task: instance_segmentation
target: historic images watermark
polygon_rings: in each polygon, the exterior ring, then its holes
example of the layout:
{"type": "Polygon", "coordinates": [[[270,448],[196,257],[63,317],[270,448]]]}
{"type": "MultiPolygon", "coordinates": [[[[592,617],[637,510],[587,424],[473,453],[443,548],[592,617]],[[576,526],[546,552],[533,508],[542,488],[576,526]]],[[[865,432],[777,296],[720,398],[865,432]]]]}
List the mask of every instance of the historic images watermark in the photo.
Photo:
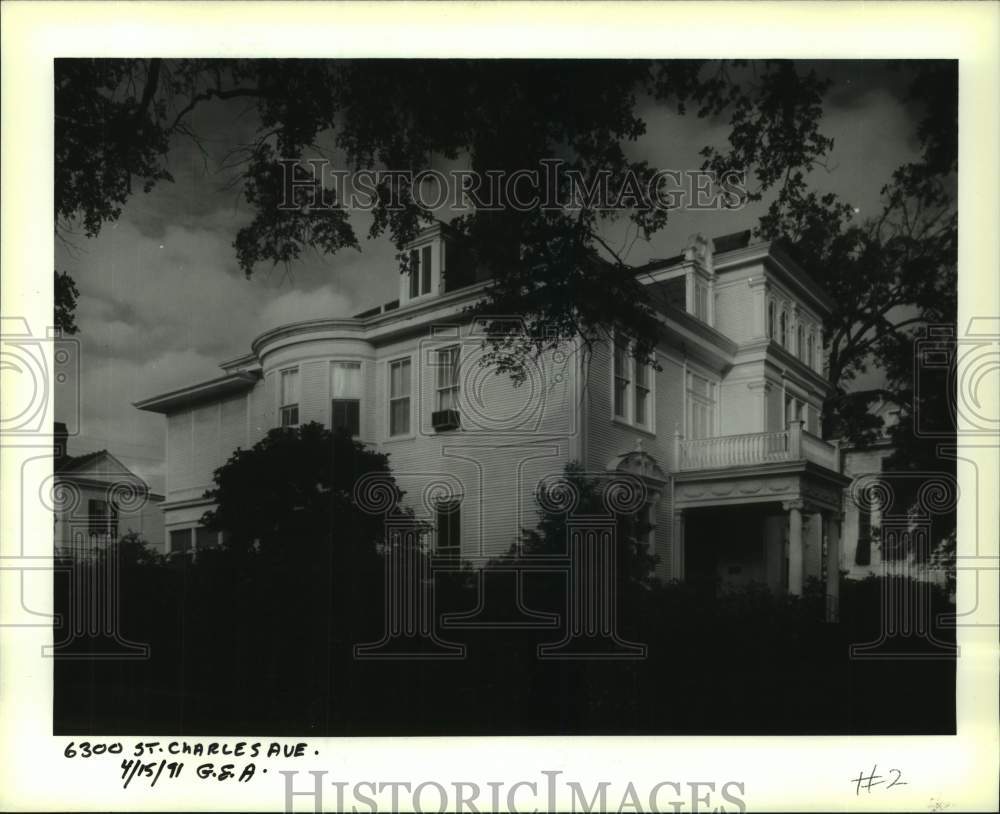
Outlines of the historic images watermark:
{"type": "Polygon", "coordinates": [[[307,772],[284,771],[284,810],[288,812],[309,810],[322,811],[332,800],[335,811],[375,812],[381,810],[427,812],[477,812],[482,810],[516,812],[544,811],[601,812],[606,811],[671,812],[746,811],[745,782],[736,780],[719,781],[687,781],[665,780],[650,784],[628,782],[624,785],[606,780],[570,781],[561,770],[541,770],[538,776],[514,781],[426,781],[415,783],[401,781],[328,779],[329,771],[315,770],[307,772]],[[308,779],[296,781],[299,774],[308,775],[308,779]]]}
{"type": "Polygon", "coordinates": [[[589,174],[558,159],[542,159],[537,167],[512,171],[490,170],[483,173],[465,169],[437,170],[361,169],[353,172],[333,166],[329,159],[284,159],[279,162],[281,169],[281,197],[277,208],[285,210],[312,210],[401,211],[413,204],[427,212],[572,211],[587,209],[596,211],[657,210],[719,211],[741,209],[748,199],[745,173],[733,171],[721,174],[706,170],[664,169],[642,174],[630,168],[618,175],[605,168],[589,174]]]}

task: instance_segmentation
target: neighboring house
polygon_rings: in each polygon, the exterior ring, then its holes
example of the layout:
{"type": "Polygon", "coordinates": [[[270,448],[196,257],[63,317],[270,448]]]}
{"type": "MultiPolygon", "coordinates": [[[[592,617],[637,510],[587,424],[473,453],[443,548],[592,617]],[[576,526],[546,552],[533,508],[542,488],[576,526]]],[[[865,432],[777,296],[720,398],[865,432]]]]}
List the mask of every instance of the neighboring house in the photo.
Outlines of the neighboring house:
{"type": "MultiPolygon", "coordinates": [[[[895,527],[911,535],[917,532],[918,522],[906,517],[909,506],[892,505],[889,519],[882,516],[887,507],[879,501],[881,495],[893,493],[893,471],[886,468],[885,462],[895,450],[890,437],[890,430],[899,420],[900,405],[888,400],[880,400],[870,411],[882,421],[882,429],[876,439],[864,445],[843,444],[842,449],[842,472],[852,481],[845,491],[842,568],[852,580],[891,574],[910,576],[944,585],[948,578],[944,570],[926,561],[917,561],[912,552],[905,558],[884,557],[879,531],[887,519],[895,527]]],[[[942,541],[929,539],[930,551],[942,541]]]]}
{"type": "Polygon", "coordinates": [[[446,228],[426,229],[411,246],[411,271],[401,277],[399,299],[351,318],[316,319],[271,329],[255,339],[248,354],[222,364],[223,376],[137,402],[136,407],[166,416],[167,499],[163,506],[170,549],[213,544],[217,537],[199,526],[213,472],[238,447],[250,447],[271,428],[315,421],[344,428],[386,454],[410,505],[436,527],[435,547],[475,562],[506,551],[524,528],[537,525],[539,482],[559,477],[570,460],[595,473],[626,472],[641,478],[647,487],[648,546],[660,557],[659,576],[680,579],[719,578],[733,584],[760,582],[777,591],[801,592],[805,578],[837,575],[843,490],[849,481],[839,473],[838,449],[819,438],[820,412],[828,387],[823,375],[821,326],[832,305],[829,295],[775,243],[751,243],[749,231],[709,241],[697,235],[681,256],[649,263],[635,272],[659,305],[666,337],[655,353],[660,370],[633,361],[625,337],[601,343],[589,353],[577,342],[544,354],[520,387],[479,364],[486,320],[471,320],[462,310],[479,299],[487,282],[473,279],[446,228]]]}
{"type": "Polygon", "coordinates": [[[138,532],[154,550],[165,553],[164,517],[161,507],[164,497],[151,492],[147,483],[106,450],[75,456],[68,454],[66,425],[56,422],[54,437],[55,442],[53,471],[54,539],[57,552],[80,556],[93,551],[95,547],[117,540],[130,532],[138,532]]]}
{"type": "MultiPolygon", "coordinates": [[[[844,520],[842,568],[850,578],[860,579],[881,573],[882,561],[876,533],[879,526],[879,510],[877,502],[853,497],[850,486],[846,491],[847,496],[844,502],[844,520]]],[[[884,469],[884,461],[889,458],[894,450],[889,437],[889,428],[898,421],[899,407],[891,402],[882,399],[870,411],[883,420],[882,429],[875,440],[863,446],[844,444],[842,448],[842,472],[851,479],[853,487],[863,479],[869,481],[879,478],[884,469]]]]}

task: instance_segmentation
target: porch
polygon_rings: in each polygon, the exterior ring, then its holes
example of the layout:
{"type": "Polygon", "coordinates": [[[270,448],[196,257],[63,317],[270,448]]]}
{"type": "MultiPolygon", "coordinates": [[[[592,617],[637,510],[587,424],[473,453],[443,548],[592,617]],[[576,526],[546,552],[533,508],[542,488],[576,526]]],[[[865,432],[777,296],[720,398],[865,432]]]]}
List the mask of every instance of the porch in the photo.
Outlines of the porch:
{"type": "Polygon", "coordinates": [[[835,472],[839,470],[839,448],[804,430],[803,421],[792,421],[785,430],[695,439],[686,439],[679,433],[675,435],[674,458],[677,470],[682,472],[717,468],[797,461],[808,461],[835,472]]]}
{"type": "Polygon", "coordinates": [[[674,480],[674,574],[683,579],[711,578],[736,585],[753,582],[795,595],[801,594],[805,581],[812,576],[825,582],[832,615],[838,602],[843,491],[850,481],[836,470],[836,448],[802,432],[797,422],[783,432],[699,440],[677,450],[678,467],[674,480]]]}

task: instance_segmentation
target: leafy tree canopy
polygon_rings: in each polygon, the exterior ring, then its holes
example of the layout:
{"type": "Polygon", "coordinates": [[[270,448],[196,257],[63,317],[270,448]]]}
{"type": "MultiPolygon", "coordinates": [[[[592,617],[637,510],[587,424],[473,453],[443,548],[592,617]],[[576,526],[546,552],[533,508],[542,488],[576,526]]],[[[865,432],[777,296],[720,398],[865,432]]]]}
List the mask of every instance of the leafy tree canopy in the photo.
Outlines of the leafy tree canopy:
{"type": "MultiPolygon", "coordinates": [[[[957,162],[957,68],[954,62],[921,62],[907,100],[926,112],[914,135],[922,148],[921,160],[900,167],[884,188],[884,212],[860,223],[848,203],[809,188],[809,173],[822,165],[833,144],[819,129],[829,81],[793,62],[453,60],[59,60],[56,64],[55,212],[58,225],[81,224],[89,236],[117,219],[130,195],[171,180],[167,160],[178,138],[200,139],[192,123],[192,112],[212,100],[244,99],[256,117],[253,138],[232,150],[230,163],[254,218],[233,240],[239,264],[248,276],[263,263],[291,263],[308,247],[326,253],[359,248],[359,239],[334,188],[322,190],[333,210],[309,205],[315,196],[304,194],[289,208],[284,203],[283,162],[321,156],[331,144],[351,170],[389,168],[417,173],[441,161],[457,161],[480,173],[539,168],[544,160],[558,158],[589,185],[603,177],[611,189],[624,189],[632,177],[644,185],[660,168],[630,159],[626,147],[647,130],[643,111],[660,107],[730,122],[726,148],[704,148],[705,169],[746,172],[749,201],[770,200],[759,234],[790,241],[803,265],[833,293],[837,308],[825,327],[832,396],[825,433],[863,438],[873,430],[865,408],[878,393],[854,395],[852,382],[872,364],[883,365],[890,347],[919,325],[954,313],[956,228],[953,179],[957,162]]],[[[668,211],[638,197],[622,208],[603,209],[585,200],[565,209],[509,207],[468,212],[450,223],[476,265],[493,282],[477,309],[484,314],[527,314],[529,337],[497,327],[487,359],[517,379],[534,353],[569,337],[591,343],[615,325],[628,327],[637,357],[648,357],[662,330],[649,294],[621,255],[601,237],[606,221],[626,217],[644,238],[666,225],[668,211]]],[[[433,218],[406,185],[385,180],[376,187],[369,236],[389,235],[399,249],[433,218]]],[[[902,393],[907,381],[889,385],[902,393]]]]}

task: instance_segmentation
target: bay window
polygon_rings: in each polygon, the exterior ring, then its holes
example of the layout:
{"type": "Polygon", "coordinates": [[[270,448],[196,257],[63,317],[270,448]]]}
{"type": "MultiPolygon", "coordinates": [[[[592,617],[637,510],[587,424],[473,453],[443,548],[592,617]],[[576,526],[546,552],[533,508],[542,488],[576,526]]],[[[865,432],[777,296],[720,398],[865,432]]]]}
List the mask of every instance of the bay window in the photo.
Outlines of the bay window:
{"type": "Polygon", "coordinates": [[[299,425],[299,373],[297,368],[281,371],[280,384],[280,427],[293,427],[299,425]]]}
{"type": "Polygon", "coordinates": [[[409,359],[401,359],[389,363],[389,436],[409,435],[410,431],[411,419],[411,363],[409,359]]]}
{"type": "Polygon", "coordinates": [[[332,388],[331,427],[335,430],[342,429],[352,436],[360,436],[360,406],[362,383],[360,362],[333,362],[332,367],[332,388]]]}

